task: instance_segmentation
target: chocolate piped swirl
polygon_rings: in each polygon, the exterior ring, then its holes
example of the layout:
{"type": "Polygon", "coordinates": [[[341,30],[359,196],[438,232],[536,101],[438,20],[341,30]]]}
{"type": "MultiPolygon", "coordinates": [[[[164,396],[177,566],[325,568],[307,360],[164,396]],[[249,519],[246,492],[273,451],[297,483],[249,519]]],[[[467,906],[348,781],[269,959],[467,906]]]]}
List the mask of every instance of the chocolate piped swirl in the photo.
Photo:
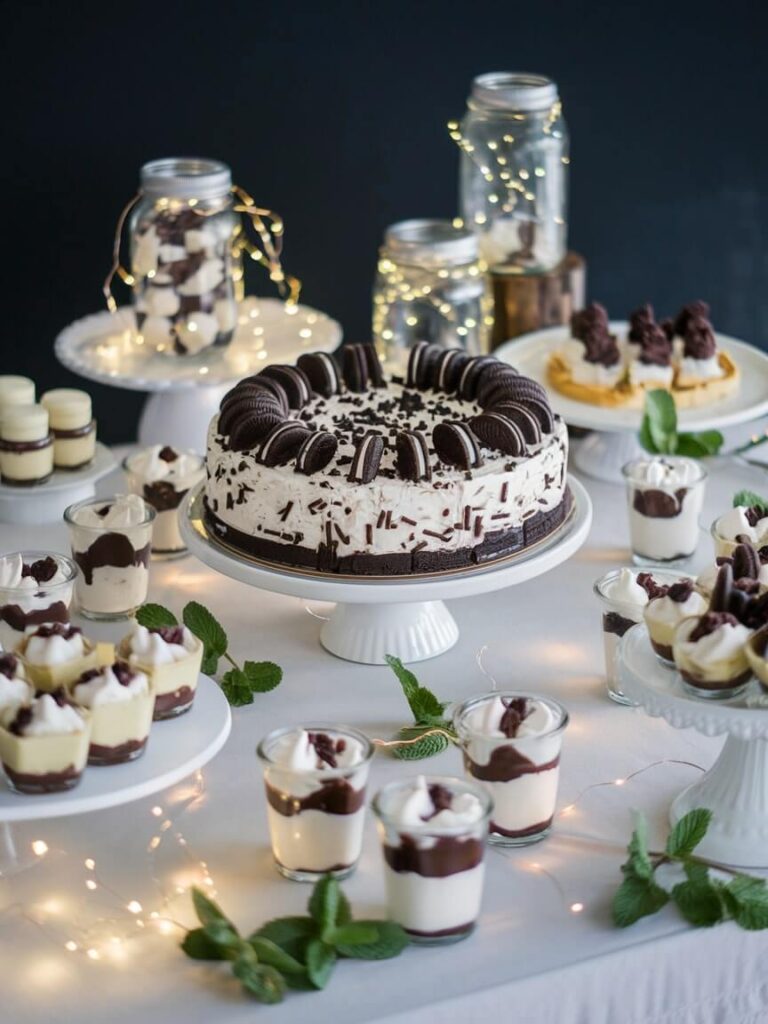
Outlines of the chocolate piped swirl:
{"type": "Polygon", "coordinates": [[[356,813],[363,807],[365,800],[365,786],[356,790],[346,778],[335,778],[321,781],[318,788],[306,796],[301,797],[282,791],[266,780],[265,787],[268,803],[276,812],[285,817],[291,817],[312,810],[334,815],[345,816],[356,813]]]}
{"type": "Polygon", "coordinates": [[[135,550],[127,535],[116,532],[108,532],[101,535],[84,551],[73,551],[73,557],[83,575],[85,582],[89,586],[93,584],[93,574],[97,568],[116,568],[141,567],[148,569],[151,544],[135,550]]]}
{"type": "Polygon", "coordinates": [[[407,834],[399,834],[400,846],[384,844],[383,851],[386,863],[396,873],[414,873],[425,877],[442,878],[473,869],[482,862],[484,853],[484,840],[479,838],[437,837],[430,837],[430,845],[420,846],[418,839],[407,834]]]}
{"type": "Polygon", "coordinates": [[[536,764],[523,754],[512,744],[504,744],[495,747],[487,764],[480,764],[472,760],[465,751],[464,756],[464,762],[467,773],[480,781],[491,782],[509,782],[526,775],[538,774],[558,768],[560,761],[559,755],[548,762],[541,764],[536,764]]]}

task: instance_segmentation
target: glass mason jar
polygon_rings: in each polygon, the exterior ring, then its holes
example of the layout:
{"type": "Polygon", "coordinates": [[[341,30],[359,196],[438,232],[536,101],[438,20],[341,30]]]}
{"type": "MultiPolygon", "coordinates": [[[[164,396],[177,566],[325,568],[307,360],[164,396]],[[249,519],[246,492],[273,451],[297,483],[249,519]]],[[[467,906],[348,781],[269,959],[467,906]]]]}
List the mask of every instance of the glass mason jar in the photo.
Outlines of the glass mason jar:
{"type": "Polygon", "coordinates": [[[160,353],[172,356],[193,356],[214,346],[224,346],[231,340],[238,320],[234,285],[240,270],[233,243],[241,225],[233,207],[231,172],[225,164],[212,160],[192,158],[171,158],[149,162],[141,168],[140,198],[132,212],[129,228],[133,294],[138,330],[145,343],[160,353]]]}
{"type": "Polygon", "coordinates": [[[567,201],[568,135],[555,82],[545,76],[522,73],[493,72],[476,77],[473,82],[466,115],[460,124],[450,123],[451,134],[461,148],[461,206],[465,224],[478,233],[481,254],[492,271],[514,273],[547,271],[557,266],[567,254],[567,201]]]}
{"type": "Polygon", "coordinates": [[[477,238],[468,230],[455,227],[450,221],[422,219],[400,222],[387,229],[379,257],[373,300],[373,337],[380,355],[386,361],[397,363],[405,359],[407,351],[419,340],[448,347],[459,346],[472,355],[486,351],[488,331],[491,323],[489,298],[484,274],[486,267],[479,258],[477,238]]]}

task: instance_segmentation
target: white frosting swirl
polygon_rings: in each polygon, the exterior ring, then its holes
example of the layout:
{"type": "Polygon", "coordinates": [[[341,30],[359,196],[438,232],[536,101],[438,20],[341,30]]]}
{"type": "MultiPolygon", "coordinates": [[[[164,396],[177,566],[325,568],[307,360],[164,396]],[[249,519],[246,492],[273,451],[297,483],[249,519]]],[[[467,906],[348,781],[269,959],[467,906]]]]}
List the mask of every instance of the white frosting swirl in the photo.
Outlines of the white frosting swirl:
{"type": "Polygon", "coordinates": [[[23,727],[22,735],[26,737],[55,735],[84,732],[86,725],[85,720],[75,707],[69,704],[60,706],[51,694],[42,694],[31,703],[32,717],[28,724],[23,727]]]}
{"type": "Polygon", "coordinates": [[[128,683],[123,685],[113,671],[113,666],[104,666],[97,675],[83,682],[75,684],[73,691],[77,703],[88,708],[96,708],[103,705],[127,701],[137,696],[147,693],[149,686],[149,680],[144,673],[136,672],[128,683]]]}
{"type": "Polygon", "coordinates": [[[429,789],[424,776],[419,776],[408,785],[396,788],[382,795],[380,807],[383,814],[399,828],[443,828],[474,824],[482,819],[484,812],[483,805],[473,793],[452,793],[451,806],[435,814],[435,807],[429,793],[429,789]]]}
{"type": "Polygon", "coordinates": [[[692,459],[685,457],[660,457],[662,458],[639,459],[632,465],[631,478],[634,484],[656,489],[674,491],[679,488],[690,486],[700,480],[702,473],[700,466],[692,459]]]}
{"type": "Polygon", "coordinates": [[[35,665],[51,665],[64,664],[84,655],[85,651],[84,639],[79,631],[73,633],[69,638],[56,634],[49,636],[40,636],[37,631],[29,634],[24,649],[24,656],[29,663],[35,665]]]}
{"type": "MultiPolygon", "coordinates": [[[[491,699],[480,703],[466,714],[463,721],[471,731],[490,737],[499,738],[507,738],[500,728],[502,719],[508,707],[498,695],[491,699]]],[[[540,736],[551,731],[556,725],[557,717],[551,708],[545,703],[534,698],[526,698],[526,715],[520,723],[514,739],[532,736],[540,736]]]]}
{"type": "Polygon", "coordinates": [[[747,508],[743,506],[737,506],[730,509],[717,520],[716,531],[723,539],[735,542],[740,535],[744,535],[758,548],[763,546],[768,540],[768,515],[762,516],[753,527],[747,518],[747,508]]]}
{"type": "Polygon", "coordinates": [[[602,592],[604,597],[619,604],[645,606],[648,602],[648,595],[646,591],[637,581],[637,575],[630,568],[622,568],[617,577],[603,585],[602,592]]]}
{"type": "Polygon", "coordinates": [[[155,445],[140,451],[130,457],[127,461],[128,470],[140,477],[147,483],[166,480],[173,484],[176,490],[185,490],[202,477],[202,458],[193,452],[175,450],[176,458],[171,462],[160,457],[160,452],[169,446],[155,445]]]}
{"type": "Polygon", "coordinates": [[[159,634],[138,624],[128,639],[131,662],[155,666],[181,661],[198,648],[200,641],[196,639],[187,627],[182,626],[182,644],[168,642],[159,634]]]}
{"type": "MultiPolygon", "coordinates": [[[[300,728],[285,734],[277,739],[268,752],[269,760],[282,768],[298,772],[327,770],[331,767],[318,756],[315,746],[310,742],[309,732],[300,728]]],[[[330,735],[332,739],[343,739],[344,749],[335,754],[338,769],[351,768],[363,763],[364,751],[362,744],[355,738],[347,735],[338,736],[331,731],[330,735]]]]}
{"type": "Polygon", "coordinates": [[[112,499],[102,502],[97,501],[89,504],[77,510],[74,514],[74,522],[80,526],[109,530],[132,527],[144,523],[147,518],[147,507],[143,499],[139,495],[130,494],[128,495],[116,495],[112,499]]]}

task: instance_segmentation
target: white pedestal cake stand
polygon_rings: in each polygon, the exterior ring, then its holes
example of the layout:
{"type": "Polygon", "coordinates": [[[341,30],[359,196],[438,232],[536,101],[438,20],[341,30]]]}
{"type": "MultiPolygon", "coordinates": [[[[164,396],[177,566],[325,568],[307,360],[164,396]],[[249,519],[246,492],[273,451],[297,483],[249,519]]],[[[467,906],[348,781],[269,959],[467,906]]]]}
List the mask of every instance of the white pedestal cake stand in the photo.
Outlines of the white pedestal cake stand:
{"type": "Polygon", "coordinates": [[[0,483],[0,522],[34,524],[57,522],[61,519],[64,509],[74,502],[94,497],[96,482],[114,469],[116,465],[115,457],[106,446],[97,442],[94,460],[83,469],[70,471],[56,470],[48,481],[43,484],[29,487],[19,487],[0,483]]]}
{"type": "Polygon", "coordinates": [[[79,319],[64,329],[55,340],[55,354],[61,363],[76,374],[99,383],[150,393],[139,424],[139,442],[143,445],[159,443],[204,452],[207,427],[224,393],[237,381],[273,362],[293,362],[305,351],[333,352],[342,340],[341,326],[327,315],[303,305],[288,307],[279,300],[248,297],[240,304],[238,328],[228,347],[209,349],[193,357],[175,358],[150,350],[137,333],[133,309],[123,306],[113,315],[105,311],[79,319]]]}
{"type": "MultiPolygon", "coordinates": [[[[505,343],[493,352],[496,356],[547,387],[553,410],[561,415],[567,424],[595,432],[573,447],[573,463],[582,472],[594,478],[609,482],[622,482],[621,467],[640,452],[637,435],[642,419],[642,410],[604,408],[569,398],[548,387],[547,366],[551,353],[560,348],[570,335],[569,327],[558,326],[530,333],[505,343]]],[[[717,333],[717,344],[731,354],[741,371],[740,388],[731,397],[697,409],[680,409],[678,418],[680,431],[699,431],[722,428],[750,421],[768,413],[768,355],[746,343],[717,333]]],[[[626,336],[626,322],[611,322],[611,330],[621,337],[626,336]]]]}
{"type": "Polygon", "coordinates": [[[515,585],[542,574],[571,557],[583,545],[591,526],[592,511],[590,499],[582,484],[571,478],[569,482],[575,505],[567,522],[557,532],[534,547],[497,563],[470,570],[412,578],[336,578],[332,575],[269,567],[232,551],[208,533],[202,518],[202,488],[189,494],[180,512],[181,532],[191,552],[207,565],[225,575],[260,589],[310,600],[337,602],[320,631],[320,642],[327,651],[343,659],[364,664],[385,664],[385,654],[392,654],[409,663],[429,659],[449,650],[458,641],[459,629],[443,600],[479,595],[515,585]]]}
{"type": "Polygon", "coordinates": [[[231,715],[229,705],[219,686],[206,676],[200,676],[192,710],[174,719],[154,723],[145,753],[136,762],[104,767],[87,767],[78,786],[66,793],[27,795],[13,793],[4,781],[0,781],[0,877],[20,866],[13,834],[13,824],[85,813],[114,807],[152,795],[177,783],[208,763],[224,745],[231,728],[231,715]]]}
{"type": "Polygon", "coordinates": [[[709,830],[696,852],[719,862],[739,867],[768,868],[768,710],[755,682],[751,684],[745,695],[729,701],[700,699],[686,693],[677,670],[663,666],[651,648],[646,627],[641,623],[626,632],[619,650],[621,688],[651,716],[662,717],[676,729],[693,728],[707,736],[725,735],[725,743],[716,762],[700,779],[677,796],[670,809],[670,819],[673,824],[693,808],[706,808],[714,814],[709,830]]]}

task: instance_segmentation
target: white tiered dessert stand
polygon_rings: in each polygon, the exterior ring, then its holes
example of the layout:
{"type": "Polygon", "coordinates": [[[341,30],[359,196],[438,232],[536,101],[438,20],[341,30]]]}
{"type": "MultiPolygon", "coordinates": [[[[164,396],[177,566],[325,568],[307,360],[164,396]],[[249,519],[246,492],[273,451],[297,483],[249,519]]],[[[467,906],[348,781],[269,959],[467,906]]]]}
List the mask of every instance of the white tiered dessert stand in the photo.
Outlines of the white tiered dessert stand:
{"type": "Polygon", "coordinates": [[[176,784],[208,763],[224,745],[231,728],[231,714],[228,702],[218,685],[206,676],[200,676],[193,709],[177,718],[154,723],[147,747],[141,758],[125,764],[100,767],[87,767],[78,786],[63,793],[29,795],[13,793],[4,782],[0,782],[0,877],[13,871],[18,865],[12,826],[16,823],[74,815],[114,807],[149,796],[176,784]]]}
{"type": "Polygon", "coordinates": [[[55,470],[49,480],[36,486],[22,487],[0,483],[0,522],[23,524],[51,523],[60,521],[65,508],[76,501],[85,500],[95,495],[95,485],[97,481],[111,472],[116,467],[116,458],[106,446],[97,442],[94,458],[90,464],[78,470],[55,470]]]}
{"type": "Polygon", "coordinates": [[[480,595],[518,584],[547,572],[573,555],[585,541],[591,525],[592,509],[588,493],[578,481],[568,478],[575,505],[567,521],[551,536],[532,548],[489,565],[414,578],[335,578],[332,574],[286,569],[261,564],[228,548],[208,532],[203,520],[202,485],[188,495],[180,511],[181,532],[190,551],[208,566],[225,575],[264,590],[311,600],[337,602],[320,630],[320,642],[328,652],[346,660],[367,664],[384,664],[387,653],[410,663],[430,659],[448,650],[458,641],[459,629],[443,600],[480,595]]]}
{"type": "Polygon", "coordinates": [[[168,444],[181,448],[205,452],[207,426],[226,390],[237,381],[273,362],[293,363],[305,351],[333,352],[342,341],[341,325],[323,313],[303,305],[288,306],[279,300],[248,297],[239,305],[239,324],[232,342],[224,348],[208,348],[196,356],[177,358],[157,353],[145,347],[137,332],[133,309],[121,306],[114,315],[105,311],[79,319],[64,329],[55,340],[55,354],[62,364],[76,374],[99,383],[150,393],[140,420],[138,438],[141,445],[168,444]]]}
{"type": "MultiPolygon", "coordinates": [[[[642,410],[606,408],[575,400],[559,393],[547,384],[547,366],[550,355],[568,340],[570,333],[568,326],[557,326],[529,333],[500,346],[493,354],[547,387],[552,410],[560,414],[567,424],[595,432],[572,447],[573,464],[586,475],[608,482],[622,482],[621,467],[641,452],[637,437],[642,419],[642,410]]],[[[768,413],[768,355],[748,344],[716,333],[717,345],[730,353],[741,371],[739,390],[729,397],[699,409],[679,409],[678,426],[680,431],[697,432],[711,429],[716,430],[750,421],[768,413]]],[[[627,323],[617,321],[610,324],[611,332],[623,337],[627,330],[627,323]]]]}
{"type": "Polygon", "coordinates": [[[676,670],[661,663],[652,650],[646,627],[640,623],[626,632],[619,648],[620,679],[623,691],[653,717],[662,717],[676,729],[693,728],[707,736],[725,736],[725,742],[716,762],[698,781],[681,792],[673,802],[670,811],[670,819],[673,824],[695,807],[709,809],[713,816],[708,832],[695,852],[705,857],[736,867],[768,868],[768,704],[754,681],[743,696],[730,700],[701,699],[687,693],[676,670]]]}

